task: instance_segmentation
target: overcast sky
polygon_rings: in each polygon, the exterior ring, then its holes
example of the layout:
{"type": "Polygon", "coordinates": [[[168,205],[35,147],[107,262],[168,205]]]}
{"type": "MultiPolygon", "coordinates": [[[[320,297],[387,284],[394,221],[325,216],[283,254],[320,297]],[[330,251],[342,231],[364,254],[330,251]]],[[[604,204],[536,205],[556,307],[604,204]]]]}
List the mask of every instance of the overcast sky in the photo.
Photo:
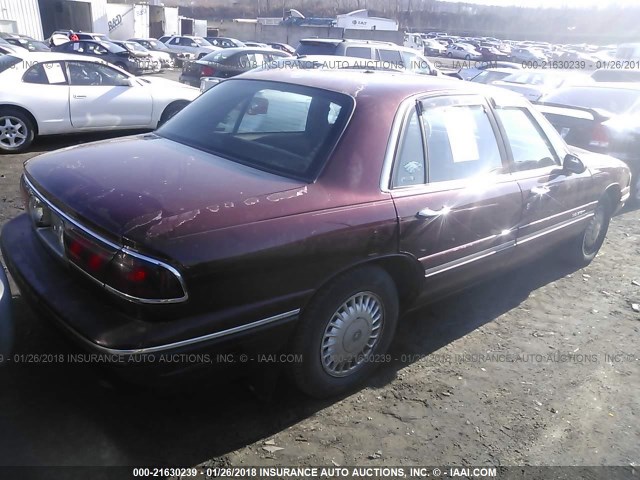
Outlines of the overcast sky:
{"type": "Polygon", "coordinates": [[[547,7],[562,7],[564,6],[585,8],[604,7],[612,5],[629,6],[638,6],[640,3],[638,0],[523,0],[445,0],[461,3],[472,3],[498,5],[502,6],[517,5],[536,7],[540,6],[547,7]]]}

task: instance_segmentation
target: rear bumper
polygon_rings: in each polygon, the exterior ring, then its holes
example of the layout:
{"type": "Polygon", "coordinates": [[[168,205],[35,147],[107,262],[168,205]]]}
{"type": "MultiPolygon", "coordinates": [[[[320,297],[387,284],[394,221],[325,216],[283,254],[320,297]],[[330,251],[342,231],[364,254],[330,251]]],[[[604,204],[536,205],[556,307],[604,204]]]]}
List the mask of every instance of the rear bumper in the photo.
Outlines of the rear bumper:
{"type": "MultiPolygon", "coordinates": [[[[214,359],[224,355],[248,355],[246,362],[251,362],[257,355],[278,353],[286,343],[295,324],[299,310],[284,312],[257,320],[239,323],[236,316],[234,321],[221,321],[220,313],[191,316],[168,321],[141,320],[137,311],[125,312],[96,286],[63,265],[45,250],[31,227],[30,219],[24,214],[5,224],[0,241],[7,267],[20,289],[22,297],[37,311],[51,319],[85,350],[113,361],[115,366],[128,365],[127,359],[142,359],[134,366],[149,365],[158,368],[158,361],[163,363],[160,369],[163,373],[186,370],[202,364],[186,365],[174,359],[176,354],[210,353],[214,359]],[[163,358],[173,358],[170,362],[163,362],[163,358]]],[[[1,302],[4,309],[4,295],[1,302]]]]}

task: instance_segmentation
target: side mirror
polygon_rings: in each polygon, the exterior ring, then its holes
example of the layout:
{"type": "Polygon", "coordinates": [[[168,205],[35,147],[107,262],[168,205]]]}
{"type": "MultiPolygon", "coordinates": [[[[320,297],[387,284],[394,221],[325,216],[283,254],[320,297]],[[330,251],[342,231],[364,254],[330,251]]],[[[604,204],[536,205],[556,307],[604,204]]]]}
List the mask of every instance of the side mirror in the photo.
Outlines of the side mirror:
{"type": "Polygon", "coordinates": [[[567,154],[564,159],[562,164],[563,170],[569,173],[574,173],[579,174],[583,173],[586,169],[586,167],[582,161],[576,156],[571,154],[567,154]]]}
{"type": "Polygon", "coordinates": [[[122,79],[118,79],[116,82],[116,86],[129,87],[130,87],[133,85],[130,79],[128,78],[124,78],[122,79]]]}
{"type": "Polygon", "coordinates": [[[252,101],[247,111],[247,115],[263,115],[268,112],[269,102],[267,98],[255,97],[252,101]]]}

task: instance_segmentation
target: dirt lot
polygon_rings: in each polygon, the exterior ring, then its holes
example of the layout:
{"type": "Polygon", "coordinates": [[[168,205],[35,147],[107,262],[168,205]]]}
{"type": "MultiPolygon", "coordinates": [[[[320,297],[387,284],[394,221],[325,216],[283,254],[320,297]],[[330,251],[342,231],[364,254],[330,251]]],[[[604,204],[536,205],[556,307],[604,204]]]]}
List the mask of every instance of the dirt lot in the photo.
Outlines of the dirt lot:
{"type": "MultiPolygon", "coordinates": [[[[640,316],[630,304],[640,302],[640,212],[627,210],[613,220],[607,241],[593,265],[581,271],[568,270],[550,257],[405,317],[393,347],[394,362],[384,366],[365,388],[345,398],[322,402],[306,399],[281,380],[270,402],[251,396],[245,382],[223,382],[213,378],[182,391],[161,393],[116,387],[91,366],[0,365],[0,465],[196,465],[200,464],[265,465],[640,465],[640,353],[638,347],[640,316]]],[[[75,350],[47,322],[31,313],[14,289],[16,312],[16,353],[55,353],[75,350]]],[[[98,138],[94,136],[39,142],[32,154],[0,157],[0,225],[23,211],[17,187],[23,161],[41,151],[98,138]]]]}

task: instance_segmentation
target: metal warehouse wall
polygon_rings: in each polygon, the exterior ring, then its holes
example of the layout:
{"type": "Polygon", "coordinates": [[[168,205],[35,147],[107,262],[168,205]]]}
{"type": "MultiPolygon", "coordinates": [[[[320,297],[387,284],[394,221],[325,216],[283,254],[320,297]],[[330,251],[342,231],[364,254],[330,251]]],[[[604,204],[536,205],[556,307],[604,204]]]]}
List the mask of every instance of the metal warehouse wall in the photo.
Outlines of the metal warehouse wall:
{"type": "Polygon", "coordinates": [[[38,0],[0,0],[0,25],[4,23],[6,31],[7,23],[3,21],[15,22],[17,33],[25,34],[37,39],[43,39],[43,32],[39,8],[38,4],[38,0]]]}

